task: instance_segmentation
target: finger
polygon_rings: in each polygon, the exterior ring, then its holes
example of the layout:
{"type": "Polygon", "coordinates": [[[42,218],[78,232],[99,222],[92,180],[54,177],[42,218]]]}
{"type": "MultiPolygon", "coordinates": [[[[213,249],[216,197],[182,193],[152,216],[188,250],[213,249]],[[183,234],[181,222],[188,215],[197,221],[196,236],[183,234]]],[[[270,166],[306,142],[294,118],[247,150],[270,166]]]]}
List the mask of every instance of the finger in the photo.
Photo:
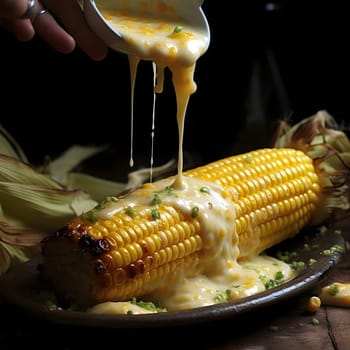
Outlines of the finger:
{"type": "Polygon", "coordinates": [[[33,21],[33,25],[38,35],[57,51],[66,54],[71,53],[74,49],[76,45],[74,38],[63,29],[57,22],[50,12],[46,11],[40,11],[33,21]]]}
{"type": "Polygon", "coordinates": [[[17,19],[24,15],[27,10],[28,6],[28,0],[0,0],[0,18],[5,19],[17,19]]]}
{"type": "Polygon", "coordinates": [[[29,19],[20,19],[18,20],[4,21],[1,23],[4,28],[8,31],[12,33],[17,39],[18,40],[24,42],[29,41],[34,37],[35,33],[35,31],[29,19]]]}
{"type": "Polygon", "coordinates": [[[52,11],[63,26],[74,38],[78,46],[90,57],[95,60],[101,60],[106,57],[108,51],[106,45],[88,26],[86,22],[81,8],[76,1],[68,0],[42,0],[45,7],[52,11]]]}

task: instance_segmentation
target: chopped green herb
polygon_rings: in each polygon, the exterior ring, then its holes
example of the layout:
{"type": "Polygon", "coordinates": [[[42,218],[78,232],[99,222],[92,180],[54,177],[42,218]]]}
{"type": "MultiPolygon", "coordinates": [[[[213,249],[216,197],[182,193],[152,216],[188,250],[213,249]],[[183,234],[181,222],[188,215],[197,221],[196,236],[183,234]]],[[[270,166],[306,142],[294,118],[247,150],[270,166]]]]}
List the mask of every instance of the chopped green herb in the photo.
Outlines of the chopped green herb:
{"type": "Polygon", "coordinates": [[[153,205],[157,205],[161,203],[162,201],[159,195],[160,194],[154,194],[154,196],[152,202],[153,205]]]}
{"type": "Polygon", "coordinates": [[[329,292],[330,295],[333,296],[337,295],[339,291],[339,285],[336,283],[334,283],[330,285],[329,292]]]}
{"type": "Polygon", "coordinates": [[[171,187],[169,186],[168,185],[165,189],[166,194],[168,195],[172,195],[174,191],[175,190],[171,187]]]}
{"type": "Polygon", "coordinates": [[[137,213],[135,209],[129,206],[125,209],[125,211],[129,216],[134,217],[137,213]]]}
{"type": "Polygon", "coordinates": [[[94,209],[90,211],[83,214],[82,216],[83,220],[86,220],[94,224],[98,221],[97,220],[96,210],[94,209]]]}
{"type": "Polygon", "coordinates": [[[303,248],[304,251],[310,251],[311,249],[309,245],[310,244],[304,243],[303,248]]]}
{"type": "Polygon", "coordinates": [[[344,247],[340,245],[336,245],[338,244],[335,245],[331,247],[331,251],[334,253],[340,253],[344,251],[344,247]]]}
{"type": "Polygon", "coordinates": [[[284,275],[282,271],[277,271],[275,275],[275,279],[278,280],[282,280],[284,277],[284,275]]]}
{"type": "Polygon", "coordinates": [[[107,197],[102,201],[96,205],[94,209],[99,210],[97,209],[102,209],[106,207],[106,204],[113,203],[115,203],[119,201],[120,200],[116,197],[112,196],[109,196],[107,197]]]}
{"type": "Polygon", "coordinates": [[[272,325],[268,328],[272,331],[278,331],[279,330],[279,326],[273,325],[272,325]]]}
{"type": "Polygon", "coordinates": [[[100,209],[104,208],[110,203],[114,203],[119,201],[120,200],[116,197],[112,196],[109,196],[105,198],[101,203],[96,205],[95,209],[100,209]]]}
{"type": "Polygon", "coordinates": [[[289,262],[298,255],[296,251],[291,252],[287,251],[278,251],[276,255],[278,259],[287,263],[289,262]]]}
{"type": "Polygon", "coordinates": [[[308,262],[309,267],[310,266],[316,263],[318,261],[316,259],[310,258],[308,262]]]}
{"type": "Polygon", "coordinates": [[[136,298],[132,298],[130,301],[131,304],[136,305],[150,311],[157,312],[163,312],[167,311],[166,309],[153,302],[149,302],[141,300],[137,300],[136,298]]]}
{"type": "Polygon", "coordinates": [[[231,289],[227,289],[223,291],[217,290],[214,299],[215,302],[218,303],[226,302],[231,300],[231,289]]]}
{"type": "Polygon", "coordinates": [[[299,271],[305,268],[306,266],[305,262],[301,261],[295,261],[291,263],[290,264],[291,268],[295,271],[299,271]]]}
{"type": "Polygon", "coordinates": [[[193,207],[191,211],[191,215],[194,219],[195,218],[198,216],[199,212],[199,208],[196,206],[197,207],[193,207]]]}
{"type": "Polygon", "coordinates": [[[332,256],[333,254],[340,253],[344,251],[344,248],[340,245],[335,245],[333,246],[328,249],[323,250],[321,253],[322,255],[327,256],[332,256]]]}
{"type": "Polygon", "coordinates": [[[208,194],[210,194],[210,192],[209,188],[204,186],[205,187],[201,187],[200,190],[200,192],[208,194]]]}
{"type": "Polygon", "coordinates": [[[312,324],[315,325],[319,325],[319,320],[317,318],[313,318],[312,320],[312,324]]]}
{"type": "Polygon", "coordinates": [[[284,275],[282,271],[277,271],[274,277],[274,279],[266,279],[268,278],[264,275],[260,275],[259,278],[263,283],[265,287],[265,289],[269,289],[280,285],[281,283],[282,285],[284,275]]]}
{"type": "Polygon", "coordinates": [[[175,26],[174,30],[173,31],[174,34],[180,33],[183,29],[183,26],[175,26]]]}
{"type": "Polygon", "coordinates": [[[253,161],[253,157],[251,156],[247,156],[245,159],[246,162],[248,163],[252,163],[253,161]]]}
{"type": "Polygon", "coordinates": [[[160,218],[160,214],[157,210],[153,208],[151,211],[152,218],[155,219],[155,220],[160,218]]]}
{"type": "Polygon", "coordinates": [[[319,228],[319,232],[322,236],[323,235],[327,232],[327,227],[325,226],[320,226],[319,228]]]}
{"type": "Polygon", "coordinates": [[[325,256],[331,256],[332,254],[330,249],[326,249],[322,251],[321,254],[325,256]]]}
{"type": "Polygon", "coordinates": [[[119,199],[117,197],[113,196],[109,196],[104,200],[107,202],[118,202],[119,199]]]}

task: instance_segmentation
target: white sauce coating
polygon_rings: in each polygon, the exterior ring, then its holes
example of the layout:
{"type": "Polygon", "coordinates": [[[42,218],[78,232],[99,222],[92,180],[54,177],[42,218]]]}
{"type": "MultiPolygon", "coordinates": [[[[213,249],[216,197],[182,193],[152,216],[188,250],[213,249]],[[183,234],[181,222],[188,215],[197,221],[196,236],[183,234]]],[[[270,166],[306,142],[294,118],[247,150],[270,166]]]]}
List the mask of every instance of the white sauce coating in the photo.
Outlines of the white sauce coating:
{"type": "Polygon", "coordinates": [[[155,313],[155,311],[151,311],[144,308],[140,306],[133,304],[129,302],[105,302],[96,305],[92,307],[88,310],[88,312],[96,314],[142,314],[155,313]]]}
{"type": "MultiPolygon", "coordinates": [[[[108,10],[108,0],[98,0],[96,5],[109,25],[121,34],[136,57],[129,56],[131,72],[131,78],[136,74],[138,59],[152,61],[155,65],[156,82],[154,90],[158,93],[163,92],[164,74],[165,67],[171,70],[177,103],[177,118],[179,137],[178,170],[180,184],[183,165],[183,152],[182,147],[183,143],[184,123],[188,103],[191,94],[195,92],[197,88],[193,76],[197,60],[207,50],[209,43],[209,34],[200,30],[177,16],[172,8],[159,1],[156,6],[160,14],[160,17],[152,17],[147,14],[148,6],[153,6],[154,2],[140,4],[139,12],[129,12],[126,5],[126,11],[114,11],[108,10]]],[[[133,165],[132,156],[129,165],[133,165]]]]}
{"type": "MultiPolygon", "coordinates": [[[[129,44],[136,56],[129,56],[132,81],[134,81],[139,60],[150,60],[156,65],[155,93],[162,93],[164,78],[164,69],[169,68],[171,72],[177,100],[177,119],[179,135],[178,170],[177,176],[153,183],[129,194],[114,205],[112,204],[98,212],[99,217],[106,218],[118,211],[135,205],[149,207],[156,193],[162,193],[162,203],[168,203],[187,214],[198,207],[198,216],[202,229],[203,250],[198,271],[186,271],[187,273],[178,277],[175,283],[162,290],[158,290],[150,296],[152,300],[159,302],[169,310],[180,310],[204,306],[248,296],[265,290],[265,283],[276,279],[276,274],[282,275],[283,282],[295,276],[288,264],[268,256],[253,256],[243,262],[238,261],[239,251],[239,238],[235,230],[235,212],[232,202],[223,193],[223,189],[219,186],[183,176],[183,149],[182,151],[185,115],[190,96],[197,88],[193,78],[197,60],[207,49],[209,42],[208,33],[200,32],[181,19],[174,16],[170,8],[166,9],[167,19],[161,19],[147,16],[146,12],[132,13],[125,11],[113,12],[106,9],[107,1],[99,0],[97,6],[111,27],[115,28],[129,44]],[[174,192],[170,195],[165,195],[167,186],[172,186],[174,192]],[[208,189],[208,194],[201,191],[203,187],[208,189]]],[[[107,302],[94,307],[89,312],[106,313],[143,313],[143,310],[125,302],[107,302]]],[[[252,252],[259,242],[252,242],[252,252]]],[[[131,156],[130,165],[134,164],[131,156]]]]}
{"type": "MultiPolygon", "coordinates": [[[[289,265],[272,257],[264,255],[253,255],[248,259],[239,262],[239,238],[235,230],[235,212],[233,204],[227,195],[223,195],[224,190],[221,186],[190,177],[183,177],[183,186],[179,189],[173,188],[170,194],[166,189],[174,184],[178,177],[174,176],[145,186],[129,194],[115,203],[111,203],[105,208],[97,212],[98,218],[107,218],[116,212],[134,206],[149,208],[155,194],[159,195],[163,204],[168,204],[180,211],[190,216],[193,208],[198,208],[198,219],[201,224],[201,228],[203,245],[200,263],[195,270],[188,270],[183,274],[179,274],[175,280],[165,288],[157,290],[146,298],[158,302],[168,310],[181,310],[215,304],[216,302],[232,300],[255,294],[266,290],[266,284],[272,281],[276,281],[276,276],[280,275],[280,282],[289,280],[295,276],[293,271],[289,265]]],[[[258,242],[254,241],[250,248],[253,253],[258,242]]],[[[114,306],[110,313],[116,313],[114,306]]]]}
{"type": "Polygon", "coordinates": [[[343,307],[350,307],[350,283],[335,282],[331,284],[323,287],[321,290],[320,298],[323,305],[331,305],[343,307]]]}

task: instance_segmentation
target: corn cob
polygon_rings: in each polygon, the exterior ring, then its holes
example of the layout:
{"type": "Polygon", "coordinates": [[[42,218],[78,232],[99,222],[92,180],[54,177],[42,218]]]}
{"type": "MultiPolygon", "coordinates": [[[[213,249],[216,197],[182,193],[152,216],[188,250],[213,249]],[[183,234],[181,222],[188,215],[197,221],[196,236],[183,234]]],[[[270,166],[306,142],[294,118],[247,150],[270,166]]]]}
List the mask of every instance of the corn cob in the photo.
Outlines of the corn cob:
{"type": "MultiPolygon", "coordinates": [[[[106,301],[121,301],[143,296],[178,281],[179,277],[197,274],[214,274],[226,267],[227,261],[239,261],[255,254],[259,254],[268,248],[296,234],[303,226],[323,223],[332,212],[328,204],[347,210],[347,204],[338,179],[344,179],[344,174],[348,172],[348,166],[342,157],[343,152],[332,151],[329,142],[316,145],[302,143],[303,150],[286,147],[262,149],[231,157],[161,180],[146,184],[126,195],[108,198],[93,210],[71,220],[65,227],[43,241],[41,276],[52,285],[60,299],[86,306],[106,301]],[[338,160],[336,172],[331,172],[320,159],[333,159],[332,155],[338,160]],[[334,186],[330,182],[337,183],[336,199],[329,193],[334,186]],[[327,150],[320,158],[320,150],[316,151],[317,146],[325,146],[327,150]],[[308,153],[317,153],[315,161],[308,153]],[[224,256],[224,260],[216,259],[217,255],[224,256]]],[[[325,127],[328,117],[324,115],[312,118],[300,126],[306,130],[318,122],[324,129],[317,128],[317,134],[327,135],[325,127]]]]}

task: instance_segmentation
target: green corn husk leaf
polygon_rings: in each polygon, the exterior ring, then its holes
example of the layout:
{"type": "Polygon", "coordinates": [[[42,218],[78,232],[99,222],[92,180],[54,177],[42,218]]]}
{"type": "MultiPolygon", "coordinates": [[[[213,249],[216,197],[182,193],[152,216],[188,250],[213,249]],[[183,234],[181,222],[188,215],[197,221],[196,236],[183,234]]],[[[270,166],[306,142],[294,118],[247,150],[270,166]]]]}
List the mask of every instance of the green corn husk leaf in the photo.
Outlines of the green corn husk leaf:
{"type": "Polygon", "coordinates": [[[126,183],[112,181],[87,174],[76,172],[74,170],[81,162],[107,149],[107,146],[87,146],[73,145],[56,159],[52,161],[43,168],[43,172],[51,178],[62,184],[68,189],[73,190],[78,188],[88,193],[95,201],[100,202],[108,196],[122,192],[125,189],[126,183]]]}
{"type": "MultiPolygon", "coordinates": [[[[67,186],[71,185],[69,178],[70,175],[79,164],[85,160],[107,149],[107,146],[89,146],[73,145],[64,152],[57,158],[53,160],[46,164],[42,171],[58,182],[67,186]]],[[[74,186],[80,184],[78,183],[74,183],[74,186]]],[[[75,187],[70,187],[71,188],[77,188],[75,187]]]]}
{"type": "MultiPolygon", "coordinates": [[[[0,241],[0,276],[7,271],[11,267],[12,261],[12,260],[15,260],[15,254],[10,253],[6,248],[7,244],[3,242],[0,241]]],[[[26,261],[26,257],[23,261],[24,262],[26,261]]],[[[11,247],[13,246],[8,245],[11,247]]]]}
{"type": "Polygon", "coordinates": [[[107,180],[73,171],[83,161],[107,149],[107,146],[87,146],[73,145],[53,161],[47,158],[44,165],[35,167],[30,164],[24,152],[14,138],[0,125],[0,275],[7,271],[14,264],[23,262],[40,253],[40,244],[43,238],[60,228],[72,218],[80,215],[84,212],[90,210],[108,196],[119,193],[125,190],[126,184],[107,180]]]}
{"type": "Polygon", "coordinates": [[[286,122],[281,122],[280,127],[277,131],[272,147],[290,147],[304,151],[314,162],[315,167],[319,177],[323,193],[323,201],[319,206],[316,214],[314,218],[314,224],[327,221],[334,223],[343,219],[349,215],[350,203],[350,141],[345,133],[340,128],[333,117],[326,111],[319,111],[314,115],[305,119],[291,127],[286,122]]]}
{"type": "Polygon", "coordinates": [[[28,163],[28,160],[26,155],[20,146],[17,142],[12,136],[4,127],[0,125],[0,146],[1,154],[3,154],[14,158],[22,161],[28,163]]]}
{"type": "Polygon", "coordinates": [[[116,195],[120,193],[126,189],[126,184],[122,182],[115,182],[82,173],[72,172],[68,174],[66,181],[68,182],[66,184],[68,188],[79,188],[89,193],[90,195],[95,201],[100,202],[106,198],[107,196],[116,195]]]}
{"type": "Polygon", "coordinates": [[[39,252],[37,247],[22,247],[10,244],[0,241],[0,276],[9,270],[12,266],[28,261],[31,257],[35,256],[39,252]]]}
{"type": "Polygon", "coordinates": [[[39,171],[30,165],[12,157],[6,155],[0,154],[0,181],[2,182],[32,185],[50,189],[55,189],[59,190],[63,188],[62,185],[57,182],[48,176],[39,172],[39,171]]]}
{"type": "MultiPolygon", "coordinates": [[[[89,192],[87,186],[79,186],[79,176],[72,182],[70,173],[72,169],[85,159],[105,149],[105,147],[92,147],[74,146],[48,165],[49,173],[43,173],[45,168],[36,168],[27,162],[27,158],[23,151],[12,137],[4,128],[0,126],[0,275],[8,270],[12,264],[24,261],[39,253],[40,243],[43,238],[61,227],[71,218],[93,208],[98,203],[89,192]]],[[[97,195],[103,181],[97,178],[89,180],[91,187],[95,187],[93,193],[97,195]]],[[[106,182],[104,184],[104,193],[108,192],[106,182]]],[[[118,184],[118,190],[122,186],[118,184]]]]}
{"type": "MultiPolygon", "coordinates": [[[[150,168],[141,168],[143,169],[136,170],[128,174],[128,182],[125,187],[125,189],[130,190],[135,188],[139,186],[145,182],[145,181],[149,181],[151,170],[150,168]]],[[[170,172],[175,170],[176,168],[176,161],[175,159],[171,159],[166,163],[157,167],[153,167],[152,172],[152,177],[154,178],[161,177],[170,172]]]]}
{"type": "Polygon", "coordinates": [[[1,222],[5,222],[8,227],[17,228],[18,232],[22,228],[30,228],[35,231],[46,234],[64,225],[72,216],[76,216],[81,214],[85,211],[93,208],[98,203],[91,199],[90,195],[83,191],[79,190],[52,189],[31,185],[12,183],[0,182],[1,222]]]}

